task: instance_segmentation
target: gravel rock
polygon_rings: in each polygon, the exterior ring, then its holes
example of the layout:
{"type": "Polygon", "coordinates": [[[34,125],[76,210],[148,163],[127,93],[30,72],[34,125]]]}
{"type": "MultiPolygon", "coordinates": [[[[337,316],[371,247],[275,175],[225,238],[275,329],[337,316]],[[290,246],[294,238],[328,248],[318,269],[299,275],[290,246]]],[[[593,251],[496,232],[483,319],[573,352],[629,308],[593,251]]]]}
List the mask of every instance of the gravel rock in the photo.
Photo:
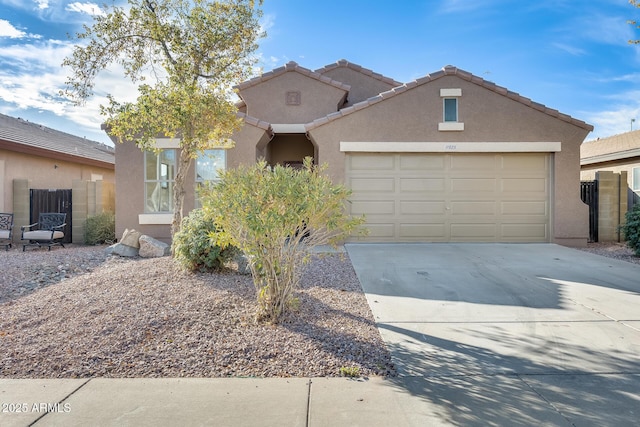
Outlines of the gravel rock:
{"type": "Polygon", "coordinates": [[[616,259],[636,264],[640,264],[640,257],[636,256],[633,251],[625,243],[615,242],[598,242],[594,243],[590,243],[584,248],[580,248],[580,250],[610,258],[616,259]]]}
{"type": "Polygon", "coordinates": [[[348,256],[333,255],[314,258],[303,277],[299,293],[300,309],[278,325],[259,324],[254,321],[255,291],[250,277],[231,271],[210,274],[182,272],[171,258],[123,258],[105,255],[104,247],[78,247],[23,252],[14,250],[0,254],[0,313],[0,377],[11,378],[164,377],[225,377],[232,376],[293,377],[340,376],[340,367],[357,367],[361,375],[396,375],[389,354],[381,338],[348,256]]]}
{"type": "MultiPolygon", "coordinates": [[[[39,249],[23,252],[19,247],[0,254],[0,378],[168,377],[226,377],[230,376],[297,377],[340,376],[340,367],[357,367],[361,375],[395,375],[395,367],[377,329],[368,305],[347,255],[316,257],[308,267],[299,289],[300,310],[278,325],[257,324],[254,320],[255,292],[250,276],[231,271],[211,274],[182,272],[171,258],[124,258],[106,255],[105,247],[70,246],[49,251],[39,249]]],[[[629,248],[619,243],[595,243],[581,250],[604,256],[640,264],[629,248]]]]}

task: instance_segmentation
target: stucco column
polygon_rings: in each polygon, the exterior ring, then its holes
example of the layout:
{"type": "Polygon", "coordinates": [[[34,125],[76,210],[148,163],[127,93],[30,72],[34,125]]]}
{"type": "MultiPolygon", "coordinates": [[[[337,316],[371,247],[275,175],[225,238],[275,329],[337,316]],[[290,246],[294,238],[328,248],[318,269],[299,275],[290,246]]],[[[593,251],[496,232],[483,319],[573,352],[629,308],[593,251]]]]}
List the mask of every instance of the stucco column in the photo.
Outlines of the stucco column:
{"type": "Polygon", "coordinates": [[[13,179],[13,203],[14,223],[13,242],[19,242],[21,238],[20,226],[25,226],[30,224],[30,181],[26,179],[13,179]]]}

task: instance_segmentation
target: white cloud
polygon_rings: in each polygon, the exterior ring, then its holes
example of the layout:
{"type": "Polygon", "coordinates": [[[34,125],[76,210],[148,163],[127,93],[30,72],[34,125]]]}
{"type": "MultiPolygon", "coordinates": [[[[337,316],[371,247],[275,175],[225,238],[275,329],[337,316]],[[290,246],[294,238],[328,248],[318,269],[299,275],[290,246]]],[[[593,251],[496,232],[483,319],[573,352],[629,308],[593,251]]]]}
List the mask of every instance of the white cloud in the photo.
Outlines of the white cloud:
{"type": "Polygon", "coordinates": [[[640,91],[631,91],[623,94],[618,94],[610,98],[617,100],[615,104],[604,108],[600,111],[594,112],[586,112],[582,114],[586,121],[594,125],[594,130],[588,139],[594,139],[607,137],[618,134],[627,132],[631,130],[632,118],[637,121],[632,125],[635,130],[640,129],[640,91]]]}
{"type": "Polygon", "coordinates": [[[47,0],[35,0],[33,1],[37,4],[37,8],[40,10],[48,9],[49,7],[49,1],[47,0]]]}
{"type": "Polygon", "coordinates": [[[86,15],[94,16],[103,15],[104,13],[98,5],[94,3],[85,3],[75,2],[67,5],[65,9],[67,11],[88,14],[86,15]]]}
{"type": "Polygon", "coordinates": [[[571,55],[576,56],[581,56],[586,54],[585,50],[577,47],[562,43],[557,43],[557,42],[552,44],[555,48],[559,49],[568,53],[571,55]]]}
{"type": "Polygon", "coordinates": [[[99,104],[107,104],[106,94],[111,93],[119,101],[135,101],[137,93],[134,85],[122,77],[124,74],[122,70],[114,67],[101,73],[95,81],[96,95],[88,100],[84,106],[77,106],[58,94],[64,88],[69,70],[61,67],[62,59],[71,54],[73,45],[67,42],[53,41],[44,41],[37,43],[7,46],[0,50],[0,101],[10,110],[31,110],[46,111],[67,119],[89,132],[100,132],[100,125],[105,119],[99,112],[99,104]]]}
{"type": "Polygon", "coordinates": [[[0,18],[0,37],[17,38],[22,38],[26,36],[26,33],[14,27],[10,22],[0,18]]]}

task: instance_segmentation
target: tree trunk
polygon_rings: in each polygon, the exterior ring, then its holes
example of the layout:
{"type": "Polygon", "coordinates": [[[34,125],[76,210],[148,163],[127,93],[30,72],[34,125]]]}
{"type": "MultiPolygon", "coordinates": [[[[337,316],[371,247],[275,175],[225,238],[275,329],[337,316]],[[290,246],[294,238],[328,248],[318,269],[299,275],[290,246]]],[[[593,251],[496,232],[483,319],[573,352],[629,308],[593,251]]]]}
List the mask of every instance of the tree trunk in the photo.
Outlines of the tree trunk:
{"type": "Polygon", "coordinates": [[[174,198],[173,202],[173,217],[171,229],[171,234],[172,238],[180,229],[182,219],[184,215],[184,201],[186,176],[190,168],[192,162],[192,158],[188,149],[183,148],[178,152],[180,152],[176,174],[174,182],[173,193],[174,198]]]}

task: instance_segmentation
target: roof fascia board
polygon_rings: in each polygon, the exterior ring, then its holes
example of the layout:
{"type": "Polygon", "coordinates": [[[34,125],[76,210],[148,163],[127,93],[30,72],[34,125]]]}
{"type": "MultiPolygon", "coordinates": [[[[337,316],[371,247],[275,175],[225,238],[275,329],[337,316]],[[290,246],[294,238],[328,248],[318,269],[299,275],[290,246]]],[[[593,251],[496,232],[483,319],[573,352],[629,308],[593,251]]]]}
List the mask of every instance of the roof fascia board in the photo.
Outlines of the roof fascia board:
{"type": "Polygon", "coordinates": [[[634,149],[632,150],[628,150],[621,152],[604,154],[590,157],[586,158],[581,158],[580,163],[582,165],[596,164],[597,163],[612,161],[623,160],[629,159],[635,157],[640,157],[640,149],[634,149]]]}

